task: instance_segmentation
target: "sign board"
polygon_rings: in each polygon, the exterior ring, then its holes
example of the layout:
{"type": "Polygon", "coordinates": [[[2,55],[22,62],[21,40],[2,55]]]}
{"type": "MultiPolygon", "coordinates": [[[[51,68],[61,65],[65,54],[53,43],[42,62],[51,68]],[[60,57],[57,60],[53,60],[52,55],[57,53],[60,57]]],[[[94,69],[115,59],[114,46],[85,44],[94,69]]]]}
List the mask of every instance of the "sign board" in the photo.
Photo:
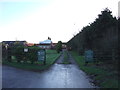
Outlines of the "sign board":
{"type": "Polygon", "coordinates": [[[93,51],[92,50],[88,50],[86,51],[85,52],[85,61],[88,62],[93,62],[93,51]]]}
{"type": "Polygon", "coordinates": [[[45,49],[41,49],[43,50],[39,50],[38,53],[38,61],[45,61],[46,57],[46,54],[45,49]]]}
{"type": "Polygon", "coordinates": [[[5,46],[7,50],[9,45],[7,43],[5,46]]]}
{"type": "Polygon", "coordinates": [[[24,48],[24,52],[28,52],[28,48],[24,48]]]}

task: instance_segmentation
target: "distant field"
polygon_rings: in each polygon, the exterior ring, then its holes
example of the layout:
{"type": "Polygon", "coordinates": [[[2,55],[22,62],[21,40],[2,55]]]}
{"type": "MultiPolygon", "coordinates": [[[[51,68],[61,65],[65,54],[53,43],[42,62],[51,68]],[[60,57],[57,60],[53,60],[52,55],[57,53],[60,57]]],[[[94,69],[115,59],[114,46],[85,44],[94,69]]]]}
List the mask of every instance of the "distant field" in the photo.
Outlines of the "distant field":
{"type": "Polygon", "coordinates": [[[93,63],[89,63],[86,67],[85,65],[84,58],[83,56],[79,56],[76,52],[71,52],[72,55],[78,64],[81,70],[82,69],[84,71],[94,79],[94,83],[99,86],[103,88],[118,88],[118,72],[113,70],[114,71],[109,71],[103,68],[102,67],[101,69],[102,65],[101,66],[97,66],[93,63]]]}
{"type": "Polygon", "coordinates": [[[46,69],[53,64],[55,64],[53,63],[57,60],[56,59],[61,55],[59,54],[54,50],[46,50],[46,65],[43,65],[43,62],[36,62],[33,64],[30,63],[30,61],[27,61],[27,63],[17,63],[14,57],[13,63],[12,61],[11,63],[9,62],[5,61],[1,62],[6,65],[12,66],[18,68],[29,70],[38,71],[45,70],[46,69]]]}

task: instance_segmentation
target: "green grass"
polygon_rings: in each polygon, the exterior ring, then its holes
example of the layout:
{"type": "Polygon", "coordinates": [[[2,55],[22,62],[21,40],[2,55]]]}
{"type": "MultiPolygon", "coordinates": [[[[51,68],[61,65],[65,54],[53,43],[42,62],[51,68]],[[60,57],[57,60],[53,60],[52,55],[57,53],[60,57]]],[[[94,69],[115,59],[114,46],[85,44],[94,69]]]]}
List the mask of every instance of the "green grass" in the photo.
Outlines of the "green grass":
{"type": "Polygon", "coordinates": [[[76,52],[71,51],[70,53],[71,53],[74,59],[75,59],[79,66],[81,70],[82,70],[88,74],[89,75],[94,77],[92,77],[94,81],[94,83],[96,83],[99,87],[106,88],[118,88],[118,79],[117,75],[114,74],[114,71],[110,71],[112,72],[102,69],[101,67],[97,66],[93,63],[89,63],[86,67],[85,65],[84,58],[83,56],[79,56],[76,52]]]}
{"type": "Polygon", "coordinates": [[[53,63],[54,65],[55,60],[61,55],[59,54],[54,50],[46,50],[46,65],[43,65],[43,62],[38,61],[40,62],[36,62],[33,64],[32,65],[30,61],[28,61],[25,63],[17,63],[14,57],[13,61],[11,63],[6,61],[3,61],[3,65],[4,64],[18,68],[29,70],[38,71],[44,70],[51,66],[53,63]]]}
{"type": "Polygon", "coordinates": [[[51,50],[50,49],[46,50],[46,53],[49,54],[56,54],[58,52],[55,50],[51,50]]]}
{"type": "Polygon", "coordinates": [[[69,59],[68,53],[69,52],[65,51],[64,51],[63,55],[64,53],[64,58],[62,59],[64,59],[62,63],[63,64],[70,64],[69,59]]]}
{"type": "Polygon", "coordinates": [[[104,81],[99,85],[103,86],[103,88],[109,88],[112,87],[110,88],[118,87],[118,81],[117,81],[114,79],[108,79],[104,81]]]}

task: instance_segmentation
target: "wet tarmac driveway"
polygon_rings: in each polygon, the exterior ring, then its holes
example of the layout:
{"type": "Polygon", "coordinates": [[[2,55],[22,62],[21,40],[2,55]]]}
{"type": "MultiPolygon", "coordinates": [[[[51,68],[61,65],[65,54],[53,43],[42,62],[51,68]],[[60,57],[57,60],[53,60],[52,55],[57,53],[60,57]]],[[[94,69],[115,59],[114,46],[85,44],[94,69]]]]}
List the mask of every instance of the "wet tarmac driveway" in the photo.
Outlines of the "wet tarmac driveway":
{"type": "MultiPolygon", "coordinates": [[[[95,86],[91,83],[90,82],[88,76],[86,76],[86,74],[78,68],[76,64],[72,63],[74,64],[65,65],[63,64],[59,64],[56,62],[51,68],[45,71],[41,72],[37,72],[27,71],[19,69],[13,68],[14,67],[4,66],[2,67],[3,71],[2,76],[3,74],[2,79],[2,84],[3,88],[95,88],[95,86]]],[[[59,58],[58,62],[61,58],[62,60],[63,55],[59,58]]]]}

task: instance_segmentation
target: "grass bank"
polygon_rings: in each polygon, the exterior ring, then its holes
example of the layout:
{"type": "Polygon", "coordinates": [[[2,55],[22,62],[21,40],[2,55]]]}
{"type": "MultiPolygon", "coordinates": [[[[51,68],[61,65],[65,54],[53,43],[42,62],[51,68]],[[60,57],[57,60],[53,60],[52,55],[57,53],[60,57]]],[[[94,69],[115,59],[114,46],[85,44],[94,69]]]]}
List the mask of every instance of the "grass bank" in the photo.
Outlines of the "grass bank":
{"type": "Polygon", "coordinates": [[[68,51],[65,50],[63,53],[64,54],[64,58],[62,59],[64,59],[62,63],[63,64],[71,64],[69,60],[68,51]]]}
{"type": "Polygon", "coordinates": [[[118,82],[119,82],[118,79],[118,72],[114,70],[109,70],[109,68],[103,68],[102,63],[99,63],[99,65],[95,65],[94,63],[90,63],[86,66],[85,67],[84,57],[83,56],[79,56],[76,52],[71,51],[70,53],[71,53],[74,59],[75,59],[79,66],[81,70],[82,70],[88,74],[94,81],[93,83],[94,83],[98,86],[102,88],[118,88],[119,87],[118,82]]]}
{"type": "Polygon", "coordinates": [[[36,71],[40,71],[44,70],[48,68],[53,64],[55,64],[53,63],[57,60],[56,59],[61,55],[59,54],[54,50],[46,50],[46,65],[44,65],[42,64],[44,63],[39,61],[38,63],[38,61],[33,64],[32,65],[30,61],[28,61],[24,63],[17,63],[17,61],[15,59],[11,62],[5,61],[3,60],[2,64],[3,62],[3,64],[11,66],[22,69],[36,71]]]}

